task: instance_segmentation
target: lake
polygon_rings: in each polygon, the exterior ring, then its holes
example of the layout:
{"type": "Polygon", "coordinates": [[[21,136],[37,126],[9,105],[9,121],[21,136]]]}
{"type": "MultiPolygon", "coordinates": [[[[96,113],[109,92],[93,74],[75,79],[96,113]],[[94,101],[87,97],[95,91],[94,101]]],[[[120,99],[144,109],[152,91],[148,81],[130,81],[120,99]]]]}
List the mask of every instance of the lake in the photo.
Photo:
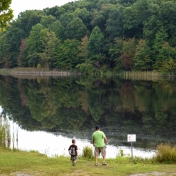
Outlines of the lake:
{"type": "Polygon", "coordinates": [[[94,131],[95,125],[99,124],[109,140],[109,144],[107,147],[107,158],[115,158],[123,149],[124,155],[131,155],[131,142],[127,142],[127,134],[136,134],[136,142],[132,142],[133,155],[136,156],[150,158],[155,154],[155,150],[158,144],[165,143],[176,144],[176,140],[175,136],[176,132],[176,84],[175,80],[160,79],[156,80],[142,80],[114,78],[109,79],[92,77],[61,77],[53,78],[49,77],[27,78],[17,78],[5,76],[0,76],[1,118],[7,120],[2,120],[1,124],[6,123],[9,125],[11,139],[10,148],[17,148],[23,150],[36,150],[50,157],[63,155],[68,157],[68,148],[71,143],[72,138],[76,139],[80,155],[84,146],[92,146],[91,141],[91,136],[94,131]]]}

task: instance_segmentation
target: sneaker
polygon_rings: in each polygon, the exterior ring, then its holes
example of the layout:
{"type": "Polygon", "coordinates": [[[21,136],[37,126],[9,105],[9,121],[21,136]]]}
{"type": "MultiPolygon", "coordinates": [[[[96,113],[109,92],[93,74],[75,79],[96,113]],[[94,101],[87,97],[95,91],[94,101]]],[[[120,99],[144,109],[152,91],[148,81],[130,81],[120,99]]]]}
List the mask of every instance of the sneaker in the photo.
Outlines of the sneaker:
{"type": "Polygon", "coordinates": [[[107,163],[105,162],[103,163],[101,164],[103,165],[107,165],[107,163]]]}
{"type": "Polygon", "coordinates": [[[98,166],[98,163],[96,163],[95,166],[98,166]]]}

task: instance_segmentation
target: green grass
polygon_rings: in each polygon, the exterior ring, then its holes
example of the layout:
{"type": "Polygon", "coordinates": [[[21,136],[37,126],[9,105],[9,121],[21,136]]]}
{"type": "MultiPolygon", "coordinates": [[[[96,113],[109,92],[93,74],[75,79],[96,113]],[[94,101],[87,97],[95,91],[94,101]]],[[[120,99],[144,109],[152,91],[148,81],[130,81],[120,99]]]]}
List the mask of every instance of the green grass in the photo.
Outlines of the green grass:
{"type": "Polygon", "coordinates": [[[48,158],[47,156],[40,154],[36,152],[25,152],[17,150],[13,151],[6,149],[0,148],[0,175],[18,175],[16,173],[36,175],[45,176],[95,176],[99,175],[104,176],[126,176],[132,174],[138,173],[157,172],[165,172],[167,176],[170,173],[176,173],[176,164],[163,164],[157,163],[152,160],[146,160],[134,159],[134,163],[131,162],[130,158],[124,157],[120,157],[120,156],[115,159],[107,159],[108,166],[101,166],[101,159],[99,159],[99,167],[94,166],[94,160],[89,161],[83,158],[79,158],[76,166],[72,166],[70,159],[68,157],[64,157],[48,158]]]}
{"type": "Polygon", "coordinates": [[[91,147],[87,146],[83,147],[83,152],[82,156],[83,158],[92,159],[93,157],[93,152],[91,147]]]}

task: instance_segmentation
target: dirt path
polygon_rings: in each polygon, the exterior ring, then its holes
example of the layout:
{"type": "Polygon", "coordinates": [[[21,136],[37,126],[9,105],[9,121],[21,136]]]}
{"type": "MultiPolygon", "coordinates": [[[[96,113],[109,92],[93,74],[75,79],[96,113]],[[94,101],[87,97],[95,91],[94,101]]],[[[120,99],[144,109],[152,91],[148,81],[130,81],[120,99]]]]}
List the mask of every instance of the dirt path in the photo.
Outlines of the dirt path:
{"type": "Polygon", "coordinates": [[[158,172],[153,172],[149,173],[141,173],[129,175],[130,176],[176,176],[176,173],[172,173],[158,172]]]}
{"type": "MultiPolygon", "coordinates": [[[[14,172],[15,173],[11,173],[10,175],[8,173],[8,176],[36,176],[38,175],[39,176],[41,174],[37,173],[34,175],[24,173],[14,172]]],[[[0,173],[0,176],[7,176],[6,174],[1,175],[0,173]]]]}
{"type": "MultiPolygon", "coordinates": [[[[172,173],[158,172],[152,172],[148,173],[141,173],[128,175],[131,176],[176,176],[176,173],[172,173]]],[[[88,174],[87,175],[84,171],[80,170],[78,170],[70,174],[65,174],[62,176],[92,176],[88,174]]],[[[40,176],[40,173],[36,173],[33,175],[24,173],[20,173],[16,172],[15,173],[11,173],[9,176],[40,176]]],[[[0,176],[6,176],[8,175],[1,175],[0,173],[0,176]]]]}

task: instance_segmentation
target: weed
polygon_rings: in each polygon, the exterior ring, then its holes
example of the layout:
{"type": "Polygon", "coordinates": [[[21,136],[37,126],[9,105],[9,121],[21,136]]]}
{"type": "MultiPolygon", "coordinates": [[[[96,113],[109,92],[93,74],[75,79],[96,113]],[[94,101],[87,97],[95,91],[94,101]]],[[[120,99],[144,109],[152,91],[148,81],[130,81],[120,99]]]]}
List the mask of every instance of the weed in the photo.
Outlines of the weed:
{"type": "Polygon", "coordinates": [[[162,162],[172,163],[176,162],[176,145],[172,147],[171,144],[167,143],[165,144],[161,144],[157,146],[156,159],[155,157],[156,161],[163,163],[162,162]]]}
{"type": "Polygon", "coordinates": [[[1,114],[0,119],[0,146],[7,147],[11,146],[10,145],[11,140],[10,137],[10,129],[8,120],[4,117],[3,118],[1,114]]]}
{"type": "Polygon", "coordinates": [[[83,152],[82,156],[83,158],[92,159],[93,157],[93,152],[91,147],[87,146],[83,147],[83,152]]]}

